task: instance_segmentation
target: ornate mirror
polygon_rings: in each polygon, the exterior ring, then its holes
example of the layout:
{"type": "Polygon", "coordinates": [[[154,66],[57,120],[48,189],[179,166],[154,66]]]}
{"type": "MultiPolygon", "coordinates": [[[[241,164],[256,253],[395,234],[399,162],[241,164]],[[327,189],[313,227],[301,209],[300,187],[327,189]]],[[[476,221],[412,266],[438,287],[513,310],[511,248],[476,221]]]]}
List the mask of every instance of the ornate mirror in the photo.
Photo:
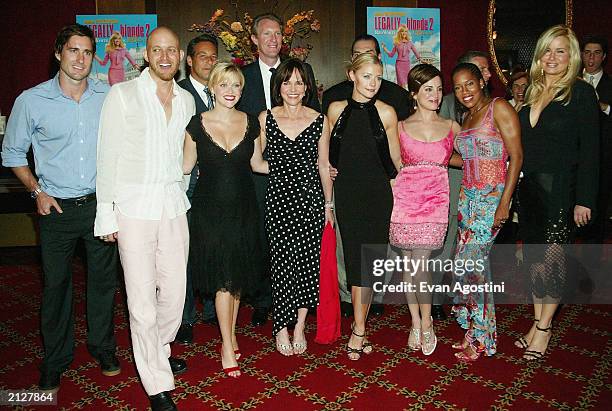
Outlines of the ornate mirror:
{"type": "Polygon", "coordinates": [[[548,28],[557,24],[565,24],[570,27],[572,26],[572,0],[489,0],[487,26],[488,45],[492,64],[500,80],[506,85],[511,72],[517,65],[521,65],[528,71],[538,37],[548,28]]]}

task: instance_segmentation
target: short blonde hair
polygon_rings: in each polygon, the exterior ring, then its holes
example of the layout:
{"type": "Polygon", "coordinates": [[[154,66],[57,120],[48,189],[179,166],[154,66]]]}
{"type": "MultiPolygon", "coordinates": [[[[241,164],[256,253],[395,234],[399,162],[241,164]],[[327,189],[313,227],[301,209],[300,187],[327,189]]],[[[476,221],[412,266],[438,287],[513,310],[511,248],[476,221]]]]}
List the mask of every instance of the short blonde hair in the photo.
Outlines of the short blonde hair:
{"type": "Polygon", "coordinates": [[[545,89],[543,66],[541,60],[554,39],[558,37],[564,37],[568,40],[569,46],[569,64],[566,72],[552,87],[552,93],[555,97],[553,101],[561,102],[565,105],[571,100],[571,89],[577,78],[581,65],[581,56],[579,43],[574,32],[568,27],[564,25],[556,25],[546,30],[539,38],[536,45],[529,74],[530,80],[530,84],[527,90],[525,98],[525,105],[532,105],[540,99],[545,89]]]}
{"type": "Polygon", "coordinates": [[[216,85],[220,84],[224,80],[228,79],[237,80],[240,84],[241,88],[243,88],[245,83],[245,79],[240,68],[235,64],[231,62],[217,62],[211,71],[209,77],[208,85],[209,89],[213,89],[216,85]]]}

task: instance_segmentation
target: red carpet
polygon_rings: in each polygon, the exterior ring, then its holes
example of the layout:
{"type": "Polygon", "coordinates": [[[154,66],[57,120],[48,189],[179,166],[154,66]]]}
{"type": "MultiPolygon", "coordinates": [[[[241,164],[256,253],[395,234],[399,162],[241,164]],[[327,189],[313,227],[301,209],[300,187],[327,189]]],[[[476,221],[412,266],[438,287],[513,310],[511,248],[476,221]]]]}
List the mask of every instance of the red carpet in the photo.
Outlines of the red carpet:
{"type": "MultiPolygon", "coordinates": [[[[369,321],[369,334],[376,347],[374,353],[355,362],[348,359],[344,350],[350,323],[345,319],[342,340],[330,347],[313,343],[315,316],[309,316],[308,353],[299,357],[284,357],[274,351],[270,325],[255,329],[249,323],[251,309],[243,308],[240,313],[239,343],[243,356],[240,362],[243,374],[237,381],[223,375],[217,353],[220,342],[217,329],[200,323],[195,328],[195,344],[188,347],[175,346],[172,353],[187,360],[189,371],[177,378],[174,397],[180,410],[224,409],[301,410],[354,410],[505,409],[525,410],[536,409],[610,409],[612,402],[611,362],[612,358],[612,306],[565,306],[556,319],[549,354],[540,362],[523,362],[520,351],[511,344],[530,323],[529,306],[498,306],[499,353],[494,358],[483,358],[471,366],[455,362],[450,345],[462,335],[457,325],[450,319],[437,324],[439,347],[431,357],[409,353],[406,349],[409,321],[406,306],[387,307],[384,316],[369,321]]],[[[76,334],[77,344],[72,368],[63,374],[57,408],[98,410],[109,409],[147,409],[148,402],[134,368],[123,296],[117,293],[116,329],[122,373],[115,377],[102,377],[96,362],[87,354],[84,315],[84,277],[81,265],[75,264],[76,334]]],[[[0,356],[0,389],[35,389],[39,377],[38,368],[42,353],[38,324],[41,285],[39,265],[6,265],[6,258],[0,266],[0,356]]],[[[44,410],[52,407],[37,407],[44,410]]]]}

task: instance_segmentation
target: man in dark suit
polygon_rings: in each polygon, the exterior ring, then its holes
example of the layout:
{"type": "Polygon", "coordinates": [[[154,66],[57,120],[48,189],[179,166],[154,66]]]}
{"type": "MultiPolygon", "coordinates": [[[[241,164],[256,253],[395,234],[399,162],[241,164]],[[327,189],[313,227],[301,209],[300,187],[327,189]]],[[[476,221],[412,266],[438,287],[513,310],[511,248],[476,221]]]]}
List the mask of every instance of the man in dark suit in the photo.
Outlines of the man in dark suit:
{"type": "MultiPolygon", "coordinates": [[[[281,64],[280,53],[282,45],[282,22],[279,17],[271,13],[258,15],[254,18],[252,40],[257,47],[258,53],[258,60],[242,68],[245,79],[245,83],[241,99],[238,104],[238,109],[253,115],[258,115],[263,111],[272,108],[271,97],[271,85],[276,69],[281,64]]],[[[271,287],[269,275],[266,275],[261,284],[260,290],[252,301],[254,308],[252,324],[258,326],[266,323],[272,302],[271,297],[271,287]]],[[[263,226],[265,194],[268,180],[267,176],[254,174],[254,179],[258,204],[260,213],[262,232],[262,242],[267,255],[267,240],[263,226]]],[[[320,105],[315,92],[306,105],[320,112],[320,105]]],[[[309,64],[305,64],[307,72],[312,84],[316,84],[313,71],[309,64]]]]}
{"type": "MultiPolygon", "coordinates": [[[[213,108],[212,94],[208,88],[208,81],[210,73],[217,60],[218,43],[216,38],[205,33],[192,39],[187,48],[187,66],[189,70],[189,75],[178,83],[181,87],[189,92],[194,97],[197,115],[213,108]]],[[[191,267],[188,263],[187,272],[187,289],[181,326],[174,341],[184,344],[189,344],[193,342],[193,325],[196,320],[196,312],[191,267]]],[[[214,300],[208,297],[203,297],[203,323],[212,325],[217,323],[215,311],[214,300]]],[[[197,164],[191,174],[187,196],[191,202],[199,172],[197,164]]]]}
{"type": "MultiPolygon", "coordinates": [[[[395,108],[397,114],[398,120],[402,121],[408,117],[409,113],[409,95],[408,91],[393,82],[383,79],[378,93],[377,98],[395,108]]],[[[323,113],[327,113],[328,108],[331,103],[335,101],[346,100],[351,96],[353,89],[353,82],[346,80],[333,86],[324,92],[322,100],[323,113]]],[[[351,59],[362,53],[367,53],[375,55],[380,59],[381,55],[379,44],[377,40],[374,36],[367,34],[363,34],[356,37],[351,48],[351,59]]]]}
{"type": "MultiPolygon", "coordinates": [[[[593,86],[596,90],[600,108],[601,156],[600,186],[598,203],[592,223],[583,229],[581,235],[587,243],[596,244],[602,244],[606,237],[605,232],[609,208],[612,160],[612,121],[610,104],[612,103],[612,79],[603,69],[607,57],[608,43],[605,37],[590,35],[584,38],[582,45],[583,79],[593,86]]],[[[601,256],[602,247],[597,247],[594,257],[597,262],[601,256]]]]}
{"type": "MultiPolygon", "coordinates": [[[[399,121],[406,119],[409,115],[409,101],[410,97],[408,91],[393,82],[383,79],[378,93],[377,98],[395,108],[399,121]]],[[[342,314],[347,317],[351,316],[354,313],[351,305],[351,294],[347,287],[341,239],[338,224],[335,225],[338,244],[337,252],[338,268],[338,274],[341,302],[342,314]]],[[[353,90],[353,82],[346,80],[333,86],[324,92],[322,101],[323,111],[326,114],[330,104],[335,101],[346,100],[351,97],[353,90]]],[[[355,38],[351,47],[351,59],[363,53],[368,53],[377,56],[380,61],[381,55],[379,43],[374,36],[367,34],[362,34],[355,38]]],[[[370,310],[373,315],[381,315],[384,310],[383,305],[379,304],[372,304],[370,310]]]]}

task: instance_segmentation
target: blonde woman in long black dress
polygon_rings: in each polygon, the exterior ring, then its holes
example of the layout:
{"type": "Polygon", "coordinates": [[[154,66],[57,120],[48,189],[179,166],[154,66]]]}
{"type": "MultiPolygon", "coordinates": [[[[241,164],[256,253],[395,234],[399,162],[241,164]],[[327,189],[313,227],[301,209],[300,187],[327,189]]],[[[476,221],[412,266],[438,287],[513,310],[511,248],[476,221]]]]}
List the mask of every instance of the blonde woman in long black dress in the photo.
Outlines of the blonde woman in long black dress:
{"type": "Polygon", "coordinates": [[[524,150],[523,177],[519,190],[520,206],[519,230],[525,242],[524,253],[530,276],[534,306],[534,316],[529,331],[514,344],[525,350],[523,358],[529,360],[538,360],[545,354],[552,335],[552,320],[566,285],[567,270],[564,246],[571,241],[574,229],[586,225],[590,220],[597,201],[599,160],[599,108],[593,87],[577,77],[581,66],[580,49],[575,34],[570,28],[560,25],[549,28],[541,35],[537,42],[530,72],[531,82],[527,91],[524,108],[519,112],[524,150]]]}

